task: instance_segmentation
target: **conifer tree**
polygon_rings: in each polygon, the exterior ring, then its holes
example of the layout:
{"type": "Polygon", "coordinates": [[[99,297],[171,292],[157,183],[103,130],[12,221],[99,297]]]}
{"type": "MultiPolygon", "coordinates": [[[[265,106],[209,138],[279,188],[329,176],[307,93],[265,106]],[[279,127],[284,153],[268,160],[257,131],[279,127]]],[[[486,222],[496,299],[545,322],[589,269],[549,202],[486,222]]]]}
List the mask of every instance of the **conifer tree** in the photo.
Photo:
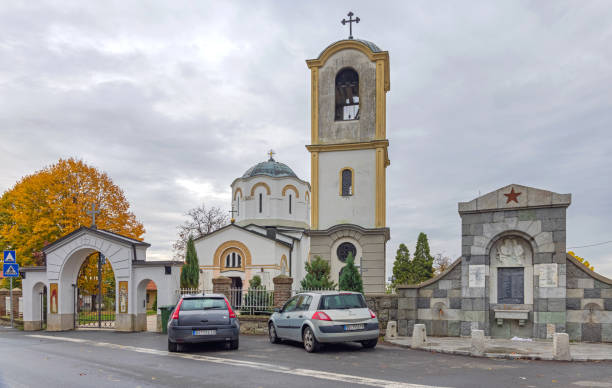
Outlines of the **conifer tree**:
{"type": "Polygon", "coordinates": [[[187,247],[185,259],[185,264],[182,269],[180,282],[181,284],[181,288],[197,288],[199,285],[199,264],[193,238],[190,236],[187,242],[187,247]]]}
{"type": "Polygon", "coordinates": [[[407,284],[411,283],[411,277],[410,275],[411,271],[410,254],[409,250],[405,244],[401,243],[396,253],[396,256],[393,267],[393,279],[392,288],[395,289],[397,285],[403,284],[407,284]]]}
{"type": "Polygon", "coordinates": [[[427,236],[425,233],[421,232],[418,237],[414,255],[412,262],[413,282],[415,283],[419,283],[432,277],[434,272],[433,265],[434,259],[431,255],[427,236]]]}
{"type": "Polygon", "coordinates": [[[343,268],[339,281],[339,289],[343,291],[351,291],[363,293],[363,284],[361,276],[357,268],[354,263],[354,258],[352,252],[349,252],[346,260],[346,264],[343,268]]]}
{"type": "Polygon", "coordinates": [[[330,273],[331,269],[329,263],[317,255],[312,261],[305,264],[305,268],[307,273],[305,277],[301,282],[301,289],[306,290],[331,289],[335,289],[336,285],[330,278],[330,273]]]}

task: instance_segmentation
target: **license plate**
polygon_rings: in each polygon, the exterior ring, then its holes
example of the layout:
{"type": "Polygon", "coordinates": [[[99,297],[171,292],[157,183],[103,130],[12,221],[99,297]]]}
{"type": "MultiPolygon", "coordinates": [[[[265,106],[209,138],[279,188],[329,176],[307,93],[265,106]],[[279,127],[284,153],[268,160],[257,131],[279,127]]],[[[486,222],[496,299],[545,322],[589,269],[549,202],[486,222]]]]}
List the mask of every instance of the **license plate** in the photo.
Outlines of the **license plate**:
{"type": "Polygon", "coordinates": [[[353,324],[351,325],[345,325],[344,328],[345,331],[362,330],[364,329],[364,324],[353,324]]]}
{"type": "Polygon", "coordinates": [[[193,335],[216,335],[216,330],[193,330],[193,335]]]}

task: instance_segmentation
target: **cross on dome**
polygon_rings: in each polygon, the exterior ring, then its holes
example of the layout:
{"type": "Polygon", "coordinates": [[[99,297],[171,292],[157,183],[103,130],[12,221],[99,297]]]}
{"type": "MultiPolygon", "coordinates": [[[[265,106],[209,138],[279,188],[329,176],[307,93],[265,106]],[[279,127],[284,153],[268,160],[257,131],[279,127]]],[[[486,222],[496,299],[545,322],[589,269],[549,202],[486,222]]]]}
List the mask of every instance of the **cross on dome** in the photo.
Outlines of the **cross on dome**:
{"type": "Polygon", "coordinates": [[[277,154],[271,149],[270,149],[268,153],[269,157],[269,161],[274,161],[273,155],[277,154]]]}

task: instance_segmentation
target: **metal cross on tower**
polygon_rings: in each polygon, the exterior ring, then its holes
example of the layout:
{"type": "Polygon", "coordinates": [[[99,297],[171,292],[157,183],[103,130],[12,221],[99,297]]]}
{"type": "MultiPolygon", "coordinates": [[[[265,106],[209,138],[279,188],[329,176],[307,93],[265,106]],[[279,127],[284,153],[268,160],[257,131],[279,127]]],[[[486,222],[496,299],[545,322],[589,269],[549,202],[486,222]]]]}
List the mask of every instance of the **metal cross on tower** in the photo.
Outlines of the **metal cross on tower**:
{"type": "Polygon", "coordinates": [[[91,228],[95,229],[96,227],[96,220],[95,222],[96,214],[97,214],[101,213],[99,212],[101,211],[96,209],[96,204],[92,203],[91,206],[91,210],[87,210],[86,213],[92,217],[92,221],[91,228]]]}
{"type": "Polygon", "coordinates": [[[239,213],[239,211],[234,209],[233,205],[232,208],[229,212],[231,213],[231,215],[232,221],[234,218],[234,213],[239,213]]]}
{"type": "Polygon", "coordinates": [[[355,15],[351,12],[350,12],[346,15],[350,18],[348,20],[344,19],[341,21],[342,25],[349,24],[349,38],[347,39],[353,39],[352,32],[352,23],[359,23],[360,19],[361,18],[357,17],[354,19],[352,19],[352,16],[355,15]]]}

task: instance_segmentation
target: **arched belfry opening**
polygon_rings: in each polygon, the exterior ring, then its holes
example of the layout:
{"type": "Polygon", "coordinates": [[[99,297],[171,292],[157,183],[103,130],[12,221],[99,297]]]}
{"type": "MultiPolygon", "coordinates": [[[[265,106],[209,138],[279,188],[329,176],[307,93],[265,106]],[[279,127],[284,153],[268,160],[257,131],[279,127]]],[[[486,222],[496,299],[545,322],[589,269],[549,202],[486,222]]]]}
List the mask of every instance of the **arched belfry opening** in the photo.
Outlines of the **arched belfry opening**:
{"type": "Polygon", "coordinates": [[[353,68],[344,68],[337,73],[335,81],[335,121],[359,120],[359,75],[353,68]]]}

